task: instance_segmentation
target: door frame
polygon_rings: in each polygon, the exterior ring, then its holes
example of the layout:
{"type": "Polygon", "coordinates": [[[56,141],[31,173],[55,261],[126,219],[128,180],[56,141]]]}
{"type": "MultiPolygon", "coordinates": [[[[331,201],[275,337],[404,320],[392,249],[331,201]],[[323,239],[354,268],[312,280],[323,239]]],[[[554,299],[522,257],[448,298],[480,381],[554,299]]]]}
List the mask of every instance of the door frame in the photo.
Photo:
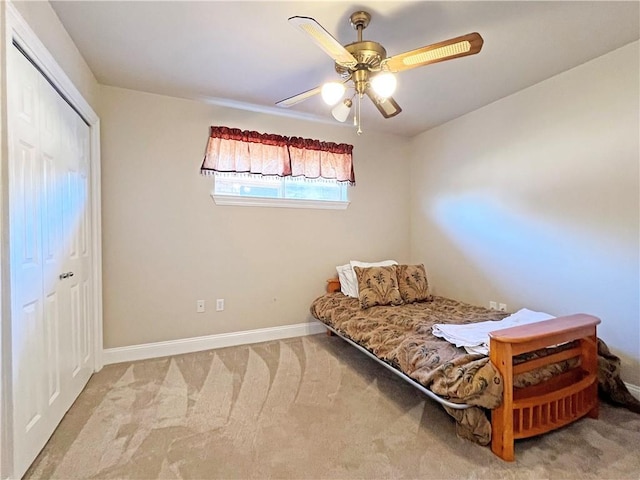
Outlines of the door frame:
{"type": "MultiPolygon", "coordinates": [[[[7,126],[7,108],[8,104],[7,85],[8,52],[15,42],[90,126],[90,149],[91,249],[92,310],[91,315],[93,327],[94,371],[99,371],[103,365],[103,341],[101,207],[100,119],[64,71],[10,1],[5,1],[0,7],[0,94],[1,110],[0,125],[7,126]]],[[[0,260],[0,340],[0,479],[12,478],[13,472],[12,392],[11,311],[9,258],[8,159],[8,129],[3,127],[0,139],[0,249],[2,253],[0,260]]]]}

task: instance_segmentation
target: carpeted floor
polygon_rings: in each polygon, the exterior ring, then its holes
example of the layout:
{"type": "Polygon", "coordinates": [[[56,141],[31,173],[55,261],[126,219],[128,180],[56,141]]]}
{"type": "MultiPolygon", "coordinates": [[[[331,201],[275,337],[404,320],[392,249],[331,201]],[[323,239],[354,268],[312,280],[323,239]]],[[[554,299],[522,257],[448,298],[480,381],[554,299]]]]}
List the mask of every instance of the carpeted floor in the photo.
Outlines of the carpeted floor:
{"type": "Polygon", "coordinates": [[[456,437],[454,423],[441,407],[338,338],[317,335],[137,362],[112,365],[95,374],[24,478],[35,479],[117,478],[148,479],[278,478],[305,479],[373,478],[470,479],[539,479],[550,478],[603,479],[640,479],[640,415],[603,404],[599,420],[583,419],[557,432],[516,442],[516,462],[506,463],[494,456],[488,447],[482,447],[456,437]]]}

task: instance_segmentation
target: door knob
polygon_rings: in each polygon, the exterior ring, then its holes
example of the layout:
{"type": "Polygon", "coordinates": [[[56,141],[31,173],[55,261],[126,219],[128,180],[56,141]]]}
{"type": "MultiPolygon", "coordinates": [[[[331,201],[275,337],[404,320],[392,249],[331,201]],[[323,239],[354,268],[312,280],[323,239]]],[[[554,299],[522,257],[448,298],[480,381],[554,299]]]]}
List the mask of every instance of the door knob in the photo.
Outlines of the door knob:
{"type": "Polygon", "coordinates": [[[74,276],[74,273],[72,272],[66,272],[59,275],[59,279],[61,280],[74,276]]]}

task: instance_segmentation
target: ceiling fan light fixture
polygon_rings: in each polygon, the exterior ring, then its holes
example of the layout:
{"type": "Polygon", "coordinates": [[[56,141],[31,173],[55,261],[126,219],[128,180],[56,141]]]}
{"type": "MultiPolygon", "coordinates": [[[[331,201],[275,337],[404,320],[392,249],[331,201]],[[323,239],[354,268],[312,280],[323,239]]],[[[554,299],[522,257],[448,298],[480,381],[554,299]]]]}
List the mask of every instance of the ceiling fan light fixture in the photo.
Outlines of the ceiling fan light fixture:
{"type": "Polygon", "coordinates": [[[346,99],[333,108],[331,112],[333,117],[340,122],[345,122],[349,115],[352,104],[352,99],[346,99]]]}
{"type": "Polygon", "coordinates": [[[343,98],[345,91],[345,87],[342,83],[338,82],[327,82],[322,86],[321,93],[323,100],[327,105],[331,106],[335,105],[343,98]]]}
{"type": "Polygon", "coordinates": [[[388,72],[383,72],[385,73],[380,73],[371,79],[371,86],[376,94],[381,98],[385,99],[391,96],[395,91],[397,84],[396,77],[392,73],[388,72]]]}

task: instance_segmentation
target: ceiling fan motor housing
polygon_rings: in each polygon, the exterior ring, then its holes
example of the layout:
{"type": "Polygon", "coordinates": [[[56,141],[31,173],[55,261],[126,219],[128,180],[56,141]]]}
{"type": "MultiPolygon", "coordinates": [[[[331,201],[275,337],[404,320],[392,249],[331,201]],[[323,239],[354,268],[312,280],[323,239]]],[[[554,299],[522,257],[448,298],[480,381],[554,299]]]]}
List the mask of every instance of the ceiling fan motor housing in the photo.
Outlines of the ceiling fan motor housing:
{"type": "Polygon", "coordinates": [[[373,41],[360,41],[345,45],[345,49],[359,62],[355,66],[350,68],[337,63],[335,63],[335,69],[342,78],[347,79],[355,73],[360,71],[373,72],[380,70],[381,61],[386,58],[386,49],[380,44],[373,41]]]}
{"type": "Polygon", "coordinates": [[[335,62],[335,68],[339,75],[344,79],[352,77],[357,93],[363,94],[366,90],[370,75],[370,72],[379,71],[381,62],[386,58],[386,51],[381,44],[373,41],[362,41],[362,31],[368,26],[372,16],[367,11],[356,11],[350,17],[350,25],[359,32],[357,41],[344,46],[347,51],[359,62],[354,66],[346,66],[335,62]]]}

